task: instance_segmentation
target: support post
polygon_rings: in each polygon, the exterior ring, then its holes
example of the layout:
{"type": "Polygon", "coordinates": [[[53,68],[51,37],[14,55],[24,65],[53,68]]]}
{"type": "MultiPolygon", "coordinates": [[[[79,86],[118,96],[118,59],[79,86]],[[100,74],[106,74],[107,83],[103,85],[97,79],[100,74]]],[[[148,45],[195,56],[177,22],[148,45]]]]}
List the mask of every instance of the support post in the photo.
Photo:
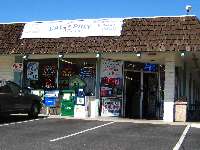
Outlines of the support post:
{"type": "Polygon", "coordinates": [[[174,106],[175,90],[175,60],[173,56],[169,57],[167,57],[165,61],[165,81],[164,98],[164,113],[163,120],[167,122],[173,122],[174,120],[174,106]]]}
{"type": "Polygon", "coordinates": [[[100,106],[101,108],[100,95],[100,77],[101,69],[100,71],[101,67],[101,54],[99,53],[97,53],[96,58],[97,58],[96,65],[96,92],[95,90],[96,103],[98,103],[98,108],[99,116],[101,114],[101,110],[100,106]]]}
{"type": "Polygon", "coordinates": [[[100,99],[100,73],[101,59],[101,54],[98,53],[98,55],[96,65],[96,92],[95,90],[96,94],[95,92],[96,98],[96,99],[100,99]]]}

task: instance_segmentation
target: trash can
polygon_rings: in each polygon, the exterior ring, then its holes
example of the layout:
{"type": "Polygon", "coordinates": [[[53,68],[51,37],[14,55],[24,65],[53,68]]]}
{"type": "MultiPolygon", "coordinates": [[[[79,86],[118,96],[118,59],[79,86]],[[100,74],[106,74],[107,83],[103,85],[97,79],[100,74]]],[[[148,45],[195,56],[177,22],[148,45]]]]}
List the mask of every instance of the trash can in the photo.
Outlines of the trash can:
{"type": "Polygon", "coordinates": [[[181,101],[176,101],[175,104],[175,121],[180,122],[186,122],[187,120],[187,102],[181,101]]]}

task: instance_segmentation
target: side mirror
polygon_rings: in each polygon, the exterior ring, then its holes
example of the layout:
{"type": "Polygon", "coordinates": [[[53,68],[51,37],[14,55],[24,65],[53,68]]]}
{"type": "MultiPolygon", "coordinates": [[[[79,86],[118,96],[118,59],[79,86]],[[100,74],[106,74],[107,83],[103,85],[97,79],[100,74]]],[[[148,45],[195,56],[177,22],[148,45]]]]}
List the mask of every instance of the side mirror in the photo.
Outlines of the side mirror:
{"type": "Polygon", "coordinates": [[[29,87],[25,87],[24,89],[23,87],[23,92],[27,94],[30,93],[31,93],[31,88],[29,87]]]}

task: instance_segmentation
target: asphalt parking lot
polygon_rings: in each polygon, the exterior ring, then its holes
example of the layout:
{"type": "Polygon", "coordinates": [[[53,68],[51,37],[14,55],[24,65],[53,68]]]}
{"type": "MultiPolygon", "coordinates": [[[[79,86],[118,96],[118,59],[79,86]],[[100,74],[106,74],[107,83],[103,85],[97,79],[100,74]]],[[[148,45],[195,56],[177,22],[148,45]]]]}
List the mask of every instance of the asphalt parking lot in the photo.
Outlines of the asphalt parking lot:
{"type": "MultiPolygon", "coordinates": [[[[71,150],[145,150],[143,149],[152,150],[167,150],[176,149],[176,146],[181,137],[182,137],[183,133],[188,126],[182,125],[177,125],[157,124],[125,122],[108,121],[86,120],[71,119],[53,118],[40,117],[39,119],[34,120],[30,120],[25,116],[13,116],[0,122],[0,149],[3,150],[71,150]]],[[[183,150],[200,150],[200,129],[191,127],[189,127],[186,135],[183,140],[178,149],[183,150]]]]}

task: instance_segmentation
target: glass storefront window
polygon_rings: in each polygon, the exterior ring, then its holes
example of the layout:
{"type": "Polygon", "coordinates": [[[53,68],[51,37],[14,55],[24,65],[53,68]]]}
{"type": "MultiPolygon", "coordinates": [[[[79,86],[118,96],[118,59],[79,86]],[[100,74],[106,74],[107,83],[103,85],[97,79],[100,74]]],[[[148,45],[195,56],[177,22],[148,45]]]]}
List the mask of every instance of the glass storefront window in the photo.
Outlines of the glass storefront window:
{"type": "Polygon", "coordinates": [[[48,90],[61,89],[59,90],[68,89],[73,89],[77,91],[79,87],[80,88],[83,88],[86,95],[90,96],[95,95],[95,91],[96,71],[96,59],[71,59],[61,58],[58,63],[58,59],[41,59],[29,60],[24,63],[24,66],[26,66],[24,70],[24,84],[26,87],[30,87],[33,89],[41,89],[48,90]]]}

